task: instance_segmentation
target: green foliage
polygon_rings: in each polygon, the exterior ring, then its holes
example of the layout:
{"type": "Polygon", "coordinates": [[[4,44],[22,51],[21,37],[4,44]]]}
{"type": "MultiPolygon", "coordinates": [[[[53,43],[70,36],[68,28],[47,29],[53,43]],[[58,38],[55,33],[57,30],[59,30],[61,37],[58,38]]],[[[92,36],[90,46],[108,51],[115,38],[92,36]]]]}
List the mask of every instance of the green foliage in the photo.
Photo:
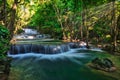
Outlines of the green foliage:
{"type": "MultiPolygon", "coordinates": [[[[109,42],[111,37],[107,38],[109,37],[106,38],[106,35],[108,35],[112,33],[110,32],[112,28],[110,27],[112,27],[111,22],[112,24],[112,16],[111,18],[112,12],[111,14],[112,7],[109,5],[112,5],[112,2],[116,0],[46,0],[42,1],[36,0],[32,2],[35,4],[31,5],[31,6],[29,10],[33,11],[34,9],[35,14],[32,15],[30,23],[27,25],[34,26],[32,27],[38,30],[42,33],[51,34],[54,38],[59,36],[61,38],[63,35],[64,33],[67,37],[67,38],[71,37],[72,38],[76,38],[77,35],[79,39],[81,35],[83,32],[83,37],[87,36],[86,35],[86,25],[88,28],[91,27],[93,28],[92,32],[93,30],[94,35],[91,36],[98,37],[100,37],[103,41],[108,42],[109,42]]],[[[92,34],[89,34],[90,38],[94,38],[90,36],[92,34]]],[[[26,2],[26,4],[30,4],[28,3],[26,2]]],[[[119,23],[119,18],[118,21],[119,23]]],[[[119,8],[119,5],[118,6],[119,8]]]]}
{"type": "Polygon", "coordinates": [[[10,34],[8,30],[8,28],[7,30],[4,26],[0,25],[0,57],[1,57],[5,56],[7,51],[8,51],[9,46],[9,42],[10,36],[9,37],[10,34]]]}
{"type": "Polygon", "coordinates": [[[55,15],[55,12],[53,8],[53,4],[51,3],[43,3],[45,4],[41,4],[36,12],[32,17],[32,19],[29,25],[38,30],[42,33],[49,34],[51,34],[52,38],[53,37],[61,35],[61,30],[60,26],[57,21],[57,19],[55,15]],[[36,26],[38,27],[35,27],[36,26]]]}
{"type": "Polygon", "coordinates": [[[0,0],[0,7],[2,3],[2,0],[0,0]]]}
{"type": "Polygon", "coordinates": [[[54,38],[58,36],[60,38],[61,38],[63,33],[62,32],[67,30],[66,36],[67,35],[69,34],[67,33],[71,33],[71,30],[69,29],[72,29],[74,26],[75,28],[78,32],[78,25],[73,25],[72,23],[75,21],[75,23],[79,24],[77,23],[79,23],[79,20],[81,20],[81,16],[79,15],[79,11],[82,10],[80,6],[81,6],[81,2],[80,2],[77,0],[73,1],[75,0],[51,0],[52,1],[47,1],[40,5],[39,6],[36,11],[35,13],[32,17],[30,23],[31,26],[37,26],[36,29],[37,29],[41,32],[44,33],[51,34],[54,38]],[[61,28],[61,24],[63,25],[61,28]],[[75,16],[76,18],[73,17],[75,16]],[[70,27],[72,28],[68,28],[69,27],[70,27]],[[76,12],[78,13],[75,13],[76,12]]]}
{"type": "Polygon", "coordinates": [[[18,29],[17,32],[17,34],[19,34],[25,31],[22,29],[18,29]]]}

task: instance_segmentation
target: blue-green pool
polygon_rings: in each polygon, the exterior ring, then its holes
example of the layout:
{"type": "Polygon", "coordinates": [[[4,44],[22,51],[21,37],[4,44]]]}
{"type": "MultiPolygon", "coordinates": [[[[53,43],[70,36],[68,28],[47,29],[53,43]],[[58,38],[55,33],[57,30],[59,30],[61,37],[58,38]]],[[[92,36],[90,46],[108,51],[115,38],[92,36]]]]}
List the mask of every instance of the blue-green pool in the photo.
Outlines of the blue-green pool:
{"type": "Polygon", "coordinates": [[[94,58],[99,55],[102,55],[103,52],[99,51],[84,50],[78,49],[76,49],[65,53],[59,54],[54,54],[50,55],[42,54],[28,53],[20,55],[14,56],[14,60],[12,62],[11,72],[10,73],[9,80],[117,80],[113,78],[100,73],[94,72],[93,69],[86,65],[89,62],[94,58]]]}

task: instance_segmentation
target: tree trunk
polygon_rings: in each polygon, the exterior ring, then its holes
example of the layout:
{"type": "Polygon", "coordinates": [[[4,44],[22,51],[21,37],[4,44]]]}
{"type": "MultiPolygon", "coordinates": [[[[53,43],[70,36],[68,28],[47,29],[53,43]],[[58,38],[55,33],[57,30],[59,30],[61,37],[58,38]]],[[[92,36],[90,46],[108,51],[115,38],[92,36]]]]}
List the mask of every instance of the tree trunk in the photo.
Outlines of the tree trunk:
{"type": "Polygon", "coordinates": [[[84,23],[83,18],[83,1],[81,0],[81,10],[82,8],[81,13],[81,24],[80,31],[81,39],[83,39],[83,21],[84,23]]]}
{"type": "Polygon", "coordinates": [[[115,8],[115,0],[113,3],[113,11],[112,16],[113,14],[113,21],[112,22],[113,26],[112,24],[113,28],[113,52],[117,51],[116,50],[117,44],[117,28],[116,21],[115,8]]]}
{"type": "Polygon", "coordinates": [[[83,7],[85,7],[84,14],[85,14],[84,17],[84,22],[83,23],[86,28],[86,47],[89,48],[88,40],[89,38],[89,31],[88,27],[90,27],[86,24],[87,20],[87,4],[85,2],[83,7]]]}
{"type": "Polygon", "coordinates": [[[2,0],[4,1],[4,13],[3,11],[4,15],[4,20],[3,20],[5,27],[6,25],[6,0],[2,0]]]}
{"type": "Polygon", "coordinates": [[[15,22],[16,12],[18,1],[19,0],[14,0],[14,1],[11,11],[10,17],[10,21],[7,26],[10,31],[11,35],[11,39],[13,37],[15,28],[15,22]]]}

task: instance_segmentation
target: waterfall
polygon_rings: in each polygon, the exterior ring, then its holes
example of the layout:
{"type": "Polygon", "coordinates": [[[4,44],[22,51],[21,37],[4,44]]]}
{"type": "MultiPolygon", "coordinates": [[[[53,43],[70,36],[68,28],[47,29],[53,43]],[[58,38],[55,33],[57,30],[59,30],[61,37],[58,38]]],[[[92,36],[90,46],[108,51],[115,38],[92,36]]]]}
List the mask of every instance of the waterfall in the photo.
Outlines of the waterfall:
{"type": "Polygon", "coordinates": [[[82,47],[80,43],[68,43],[64,44],[58,44],[60,45],[56,44],[52,45],[54,44],[50,45],[52,44],[21,44],[11,45],[11,47],[9,51],[10,54],[18,54],[31,53],[35,53],[50,54],[56,54],[66,52],[70,50],[71,49],[80,48],[84,49],[82,48],[86,48],[85,44],[84,46],[83,44],[82,47]]]}
{"type": "Polygon", "coordinates": [[[56,54],[69,51],[70,49],[69,45],[62,44],[60,45],[49,45],[45,44],[47,45],[37,44],[18,44],[16,45],[12,45],[9,51],[11,55],[12,54],[17,54],[30,53],[36,53],[49,54],[56,54]]]}

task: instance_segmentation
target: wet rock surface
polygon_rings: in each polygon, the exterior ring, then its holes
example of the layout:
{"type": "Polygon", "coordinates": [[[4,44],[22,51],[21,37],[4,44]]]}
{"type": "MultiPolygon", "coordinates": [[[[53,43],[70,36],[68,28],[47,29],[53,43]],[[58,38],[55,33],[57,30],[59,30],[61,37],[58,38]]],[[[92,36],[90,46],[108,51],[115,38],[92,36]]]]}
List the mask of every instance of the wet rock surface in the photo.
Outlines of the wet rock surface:
{"type": "Polygon", "coordinates": [[[91,61],[91,65],[89,65],[93,68],[97,69],[98,70],[102,70],[107,72],[111,72],[116,71],[116,68],[112,61],[110,59],[106,58],[101,59],[97,57],[98,58],[96,58],[91,61]]]}

